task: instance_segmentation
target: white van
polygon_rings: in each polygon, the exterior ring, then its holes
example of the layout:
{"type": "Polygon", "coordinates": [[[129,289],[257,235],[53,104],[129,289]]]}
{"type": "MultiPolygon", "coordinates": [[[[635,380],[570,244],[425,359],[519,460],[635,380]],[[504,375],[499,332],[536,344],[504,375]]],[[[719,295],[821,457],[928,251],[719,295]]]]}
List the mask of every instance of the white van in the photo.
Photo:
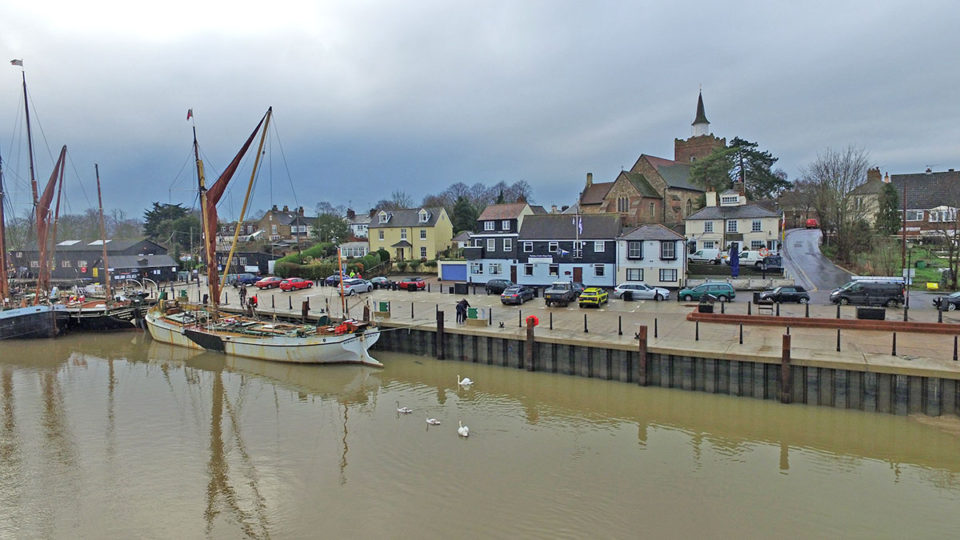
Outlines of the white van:
{"type": "MultiPolygon", "coordinates": [[[[761,250],[746,250],[740,252],[738,257],[740,266],[756,266],[759,268],[764,258],[768,253],[761,254],[761,250]]],[[[725,255],[723,258],[725,264],[730,264],[729,255],[725,255]]]]}
{"type": "Polygon", "coordinates": [[[688,255],[688,261],[692,262],[705,263],[720,264],[721,254],[720,249],[705,248],[707,249],[702,249],[688,255]]]}

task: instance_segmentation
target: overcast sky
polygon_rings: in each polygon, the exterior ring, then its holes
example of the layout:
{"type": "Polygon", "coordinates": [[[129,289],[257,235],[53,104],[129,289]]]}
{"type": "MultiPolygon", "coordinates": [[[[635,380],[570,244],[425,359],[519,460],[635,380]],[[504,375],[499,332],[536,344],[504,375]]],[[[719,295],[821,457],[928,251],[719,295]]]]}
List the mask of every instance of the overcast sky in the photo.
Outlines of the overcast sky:
{"type": "MultiPolygon", "coordinates": [[[[208,174],[223,169],[269,105],[276,112],[265,167],[255,189],[254,209],[276,204],[313,208],[320,200],[364,210],[399,188],[417,201],[454,183],[529,182],[536,205],[574,203],[589,171],[596,181],[609,181],[644,153],[672,159],[674,138],[689,138],[700,87],[714,135],[749,139],[774,154],[791,181],[825,148],[862,147],[881,170],[896,174],[960,167],[960,66],[957,37],[960,9],[955,2],[753,2],[377,1],[164,0],[160,2],[34,0],[0,3],[0,47],[8,59],[23,59],[29,89],[39,178],[45,183],[61,144],[68,145],[67,191],[71,213],[96,205],[93,164],[99,162],[106,206],[139,215],[154,201],[194,204],[191,123],[184,119],[192,107],[208,174]]],[[[7,64],[0,74],[0,143],[7,187],[19,213],[29,206],[20,68],[7,64]]],[[[246,179],[242,173],[221,205],[221,218],[238,215],[246,179]]]]}

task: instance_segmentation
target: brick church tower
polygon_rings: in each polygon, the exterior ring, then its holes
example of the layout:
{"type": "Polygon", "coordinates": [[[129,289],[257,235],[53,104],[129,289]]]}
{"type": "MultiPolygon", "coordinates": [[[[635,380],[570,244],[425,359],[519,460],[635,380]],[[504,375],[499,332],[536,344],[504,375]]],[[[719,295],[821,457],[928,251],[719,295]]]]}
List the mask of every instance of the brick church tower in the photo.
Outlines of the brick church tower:
{"type": "Polygon", "coordinates": [[[685,140],[675,139],[675,150],[674,161],[685,163],[691,163],[697,159],[708,156],[716,148],[726,146],[725,139],[717,138],[710,132],[709,123],[706,117],[701,92],[698,97],[696,116],[692,126],[692,136],[685,140]]]}

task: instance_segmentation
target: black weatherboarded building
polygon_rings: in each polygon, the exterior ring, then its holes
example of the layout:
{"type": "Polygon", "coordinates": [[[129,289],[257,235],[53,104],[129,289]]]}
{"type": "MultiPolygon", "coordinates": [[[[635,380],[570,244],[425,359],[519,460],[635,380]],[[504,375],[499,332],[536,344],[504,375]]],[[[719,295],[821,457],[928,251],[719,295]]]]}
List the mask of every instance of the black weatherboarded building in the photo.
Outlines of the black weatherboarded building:
{"type": "MultiPolygon", "coordinates": [[[[167,254],[166,248],[150,240],[107,240],[107,250],[112,280],[135,279],[140,280],[148,278],[158,282],[174,280],[177,274],[176,262],[167,254]]],[[[51,279],[61,282],[74,283],[105,282],[102,255],[104,246],[101,241],[85,242],[77,240],[65,240],[56,245],[51,273],[51,279]]],[[[17,277],[26,278],[36,277],[39,267],[39,251],[34,247],[30,249],[10,251],[10,259],[15,268],[17,277]]]]}

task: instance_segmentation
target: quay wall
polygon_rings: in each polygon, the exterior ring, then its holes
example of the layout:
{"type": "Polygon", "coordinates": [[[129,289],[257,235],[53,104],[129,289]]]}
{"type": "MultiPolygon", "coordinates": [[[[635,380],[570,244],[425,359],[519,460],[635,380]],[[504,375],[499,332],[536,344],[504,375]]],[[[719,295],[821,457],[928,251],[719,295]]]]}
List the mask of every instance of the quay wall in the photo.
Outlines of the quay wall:
{"type": "MultiPolygon", "coordinates": [[[[532,365],[528,366],[525,359],[527,342],[519,337],[457,328],[442,332],[445,360],[482,364],[647,385],[762,399],[781,400],[781,360],[774,357],[707,357],[701,353],[649,348],[646,353],[645,382],[641,374],[641,361],[639,347],[632,350],[579,340],[560,339],[537,336],[533,344],[532,365]]],[[[960,380],[928,374],[859,369],[855,365],[841,364],[831,367],[795,359],[790,365],[790,402],[900,415],[921,413],[925,415],[960,414],[960,380]]],[[[437,331],[428,327],[393,327],[387,322],[374,349],[438,357],[437,331]]]]}

